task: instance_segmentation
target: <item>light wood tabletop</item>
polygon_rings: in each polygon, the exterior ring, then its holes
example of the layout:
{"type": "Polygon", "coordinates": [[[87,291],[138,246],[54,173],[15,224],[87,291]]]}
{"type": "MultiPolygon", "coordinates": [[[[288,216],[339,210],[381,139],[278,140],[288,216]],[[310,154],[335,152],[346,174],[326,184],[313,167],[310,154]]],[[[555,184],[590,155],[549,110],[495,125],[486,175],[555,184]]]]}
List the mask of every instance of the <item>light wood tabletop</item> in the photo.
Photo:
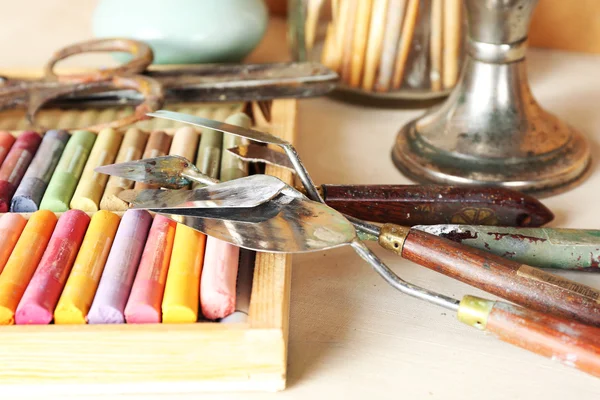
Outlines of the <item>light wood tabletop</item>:
{"type": "MultiPolygon", "coordinates": [[[[298,399],[317,398],[376,399],[600,399],[600,380],[512,346],[459,323],[452,313],[396,292],[386,284],[350,248],[293,257],[287,390],[275,394],[251,393],[192,394],[175,397],[169,395],[168,388],[157,386],[157,396],[139,395],[131,398],[248,399],[261,398],[298,399]]],[[[327,98],[300,100],[297,149],[316,183],[406,184],[411,182],[392,165],[390,153],[397,132],[403,124],[422,113],[422,109],[386,109],[354,105],[327,98]]],[[[592,141],[594,162],[590,176],[584,184],[569,191],[543,200],[554,211],[556,218],[551,227],[600,229],[600,172],[598,168],[600,129],[600,56],[530,48],[528,69],[533,92],[541,104],[581,131],[592,141]]],[[[92,37],[90,23],[95,1],[41,0],[4,1],[0,15],[0,67],[40,68],[54,50],[70,43],[92,37]]],[[[456,297],[466,294],[483,295],[480,291],[394,256],[371,244],[372,249],[407,281],[456,297]]],[[[249,61],[268,61],[286,59],[285,24],[280,20],[271,23],[268,34],[249,61]]],[[[569,278],[600,289],[600,274],[560,273],[569,278]]],[[[79,66],[96,61],[81,59],[70,62],[79,66]]],[[[94,388],[95,399],[102,397],[100,388],[94,388]]],[[[3,399],[7,393],[8,388],[0,388],[3,399]]]]}

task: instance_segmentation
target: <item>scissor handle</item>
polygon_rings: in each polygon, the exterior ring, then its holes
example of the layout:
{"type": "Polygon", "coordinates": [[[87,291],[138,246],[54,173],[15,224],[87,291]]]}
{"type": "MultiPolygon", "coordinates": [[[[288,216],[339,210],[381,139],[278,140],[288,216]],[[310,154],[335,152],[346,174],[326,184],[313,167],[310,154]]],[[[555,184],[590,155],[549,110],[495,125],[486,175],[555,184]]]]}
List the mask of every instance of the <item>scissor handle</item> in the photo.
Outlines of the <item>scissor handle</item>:
{"type": "Polygon", "coordinates": [[[134,40],[118,38],[103,38],[74,44],[63,48],[54,53],[44,68],[44,74],[47,79],[61,82],[76,83],[83,83],[103,81],[109,80],[116,76],[120,76],[138,74],[144,71],[153,61],[153,51],[147,44],[134,40]],[[57,62],[65,59],[71,56],[88,52],[113,52],[113,51],[130,53],[134,58],[126,63],[114,68],[100,69],[83,74],[61,75],[55,74],[54,67],[57,62]]]}

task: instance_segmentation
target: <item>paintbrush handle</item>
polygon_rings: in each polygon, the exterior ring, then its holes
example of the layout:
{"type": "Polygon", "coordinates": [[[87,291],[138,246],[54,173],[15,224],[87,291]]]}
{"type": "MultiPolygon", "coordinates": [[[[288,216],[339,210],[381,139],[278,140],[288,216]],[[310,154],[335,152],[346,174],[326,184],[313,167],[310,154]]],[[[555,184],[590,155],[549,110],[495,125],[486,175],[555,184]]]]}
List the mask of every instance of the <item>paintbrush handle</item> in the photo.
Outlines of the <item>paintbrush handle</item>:
{"type": "Polygon", "coordinates": [[[391,224],[387,224],[382,227],[379,242],[381,246],[398,254],[411,261],[512,302],[539,312],[575,320],[595,326],[600,326],[600,291],[595,289],[530,266],[509,260],[493,254],[457,243],[419,230],[406,228],[391,224]]]}
{"type": "Polygon", "coordinates": [[[384,223],[388,222],[407,226],[418,225],[445,224],[451,223],[507,226],[542,226],[553,219],[553,214],[537,199],[512,190],[500,188],[469,188],[435,185],[321,185],[323,197],[329,206],[343,213],[365,220],[384,223]]]}
{"type": "Polygon", "coordinates": [[[465,296],[459,305],[458,319],[468,325],[491,333],[503,341],[522,348],[542,356],[556,360],[564,364],[600,378],[600,329],[526,309],[507,303],[483,299],[472,296],[465,296]]]}

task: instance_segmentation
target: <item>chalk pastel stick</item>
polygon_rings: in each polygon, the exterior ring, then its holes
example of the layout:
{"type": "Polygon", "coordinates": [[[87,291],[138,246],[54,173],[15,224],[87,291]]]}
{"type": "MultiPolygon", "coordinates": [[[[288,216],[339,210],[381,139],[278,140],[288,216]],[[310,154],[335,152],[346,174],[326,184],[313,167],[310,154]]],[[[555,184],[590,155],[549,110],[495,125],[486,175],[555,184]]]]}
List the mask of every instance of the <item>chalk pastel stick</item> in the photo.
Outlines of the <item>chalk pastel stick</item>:
{"type": "MultiPolygon", "coordinates": [[[[129,128],[125,134],[123,140],[114,163],[123,163],[141,159],[148,136],[145,132],[135,128],[129,128]]],[[[115,211],[125,211],[129,208],[127,203],[120,199],[118,195],[121,191],[133,188],[134,182],[130,180],[116,176],[109,176],[104,193],[100,202],[100,209],[115,211]]]]}
{"type": "Polygon", "coordinates": [[[247,322],[249,312],[253,278],[255,266],[256,252],[246,249],[240,249],[240,254],[237,281],[236,284],[236,300],[235,311],[221,320],[222,323],[236,323],[247,322]]]}
{"type": "Polygon", "coordinates": [[[36,212],[38,208],[51,177],[58,163],[70,136],[65,130],[52,130],[45,133],[40,146],[26,172],[13,197],[11,203],[11,212],[36,212]]]}
{"type": "Polygon", "coordinates": [[[78,210],[69,210],[60,217],[41,260],[18,305],[15,317],[16,324],[49,324],[53,318],[53,313],[78,252],[90,220],[89,216],[85,212],[78,210]]]}
{"type": "Polygon", "coordinates": [[[39,208],[57,212],[64,212],[69,210],[69,204],[76,188],[93,145],[96,139],[96,135],[92,132],[79,130],[73,132],[67,144],[52,176],[43,197],[39,208]]]}
{"type": "Polygon", "coordinates": [[[204,259],[206,239],[205,235],[183,224],[177,224],[162,304],[162,323],[192,323],[198,320],[200,278],[204,259]]]}
{"type": "Polygon", "coordinates": [[[88,323],[93,324],[125,323],[124,311],[138,267],[147,238],[151,240],[152,232],[149,233],[152,217],[147,211],[130,209],[123,214],[122,222],[115,238],[115,243],[112,248],[91,307],[88,316],[88,323]]]}
{"type": "Polygon", "coordinates": [[[13,145],[16,139],[15,138],[10,132],[2,131],[0,131],[0,165],[1,165],[9,151],[13,145]]]}
{"type": "Polygon", "coordinates": [[[7,213],[0,217],[0,274],[1,274],[27,222],[25,218],[18,214],[7,213]]]}
{"type": "Polygon", "coordinates": [[[49,241],[57,221],[55,214],[46,210],[41,210],[32,214],[19,239],[0,277],[0,325],[14,324],[14,314],[23,294],[37,267],[49,241]]]}
{"type": "Polygon", "coordinates": [[[93,212],[98,211],[101,198],[108,179],[108,175],[96,172],[95,168],[108,164],[112,164],[117,154],[122,138],[121,133],[109,128],[100,131],[92,149],[83,171],[81,177],[70,203],[71,208],[78,209],[88,212],[93,212]]]}
{"type": "Polygon", "coordinates": [[[178,129],[174,134],[173,137],[169,152],[170,155],[177,155],[185,158],[194,163],[197,148],[200,137],[199,133],[191,127],[187,126],[178,129]]]}
{"type": "Polygon", "coordinates": [[[0,212],[8,212],[10,207],[11,200],[17,187],[20,183],[38,148],[43,138],[37,132],[25,132],[18,137],[8,153],[0,169],[0,212]]]}
{"type": "MultiPolygon", "coordinates": [[[[209,129],[202,129],[202,133],[200,138],[200,142],[197,154],[196,165],[201,172],[213,178],[218,179],[221,163],[221,158],[223,139],[223,134],[222,132],[209,129]]],[[[230,111],[226,109],[222,108],[216,111],[214,119],[218,121],[221,121],[229,115],[230,111]]],[[[197,188],[203,186],[198,183],[194,183],[192,188],[197,188]]]]}
{"type": "Polygon", "coordinates": [[[54,312],[54,323],[59,324],[85,324],[87,315],[93,300],[110,251],[115,239],[115,235],[120,223],[120,219],[118,215],[108,211],[101,210],[93,215],[71,271],[54,312]]]}
{"type": "Polygon", "coordinates": [[[156,215],[152,224],[135,279],[131,288],[131,292],[125,308],[125,318],[128,323],[161,323],[161,307],[172,250],[175,233],[176,223],[162,216],[156,215]]]}
{"type": "MultiPolygon", "coordinates": [[[[167,155],[169,151],[172,140],[171,136],[162,131],[155,131],[150,134],[142,158],[153,158],[167,155]]],[[[139,190],[144,189],[159,188],[155,185],[150,185],[139,182],[135,182],[134,189],[139,190]]]]}
{"type": "MultiPolygon", "coordinates": [[[[236,293],[236,283],[239,259],[239,248],[228,243],[219,240],[213,237],[208,237],[206,245],[205,258],[201,279],[200,298],[201,309],[204,316],[209,319],[218,319],[226,317],[235,311],[236,293]]],[[[222,156],[220,174],[221,181],[231,180],[248,175],[248,164],[223,151],[222,156]]],[[[243,113],[237,113],[228,117],[225,122],[229,124],[242,126],[247,128],[251,126],[251,119],[243,113]]],[[[223,149],[237,146],[243,142],[233,135],[223,134],[223,149]]]]}

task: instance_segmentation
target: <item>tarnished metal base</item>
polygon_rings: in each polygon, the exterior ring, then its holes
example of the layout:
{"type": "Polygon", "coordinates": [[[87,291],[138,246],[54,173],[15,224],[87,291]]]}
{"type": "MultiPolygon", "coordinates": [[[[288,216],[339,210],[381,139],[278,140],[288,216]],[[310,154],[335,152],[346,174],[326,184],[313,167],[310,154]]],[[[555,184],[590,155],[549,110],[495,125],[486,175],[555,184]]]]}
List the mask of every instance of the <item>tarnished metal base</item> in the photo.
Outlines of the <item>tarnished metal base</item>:
{"type": "Polygon", "coordinates": [[[500,186],[539,196],[547,196],[564,191],[578,184],[585,178],[590,162],[590,152],[588,143],[580,133],[567,126],[568,131],[562,133],[569,138],[562,146],[546,153],[522,158],[490,158],[466,155],[437,148],[428,143],[416,130],[417,119],[402,128],[397,137],[392,153],[393,163],[408,177],[420,183],[433,183],[472,186],[500,186]]]}

